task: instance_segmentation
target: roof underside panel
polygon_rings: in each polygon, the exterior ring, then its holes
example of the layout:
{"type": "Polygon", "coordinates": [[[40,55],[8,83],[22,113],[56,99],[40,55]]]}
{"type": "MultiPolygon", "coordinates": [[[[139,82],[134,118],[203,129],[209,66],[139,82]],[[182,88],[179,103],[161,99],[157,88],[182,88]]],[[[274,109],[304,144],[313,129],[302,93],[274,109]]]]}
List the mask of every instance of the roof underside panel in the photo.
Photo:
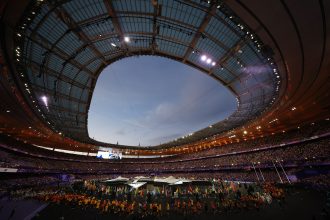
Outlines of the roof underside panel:
{"type": "Polygon", "coordinates": [[[103,0],[80,0],[78,1],[68,1],[65,5],[64,3],[64,7],[67,11],[73,18],[76,22],[82,21],[87,19],[95,17],[95,15],[103,14],[106,13],[106,8],[103,2],[103,0]]]}

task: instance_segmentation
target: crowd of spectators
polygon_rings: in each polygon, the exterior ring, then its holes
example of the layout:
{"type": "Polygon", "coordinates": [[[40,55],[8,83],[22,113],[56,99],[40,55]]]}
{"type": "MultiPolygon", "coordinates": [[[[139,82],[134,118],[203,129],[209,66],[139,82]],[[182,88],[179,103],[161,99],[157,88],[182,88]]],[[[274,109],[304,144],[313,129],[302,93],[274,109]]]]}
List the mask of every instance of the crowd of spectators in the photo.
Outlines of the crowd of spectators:
{"type": "Polygon", "coordinates": [[[303,143],[264,150],[255,151],[251,151],[243,153],[215,155],[211,157],[201,158],[194,158],[182,160],[168,161],[163,162],[159,158],[159,162],[151,164],[147,163],[133,163],[117,162],[109,163],[107,162],[101,163],[82,161],[74,161],[50,159],[39,157],[32,157],[28,155],[15,153],[5,149],[0,149],[0,160],[3,166],[19,168],[22,170],[36,169],[37,170],[53,170],[73,172],[86,171],[128,171],[147,172],[178,171],[202,169],[212,169],[216,170],[230,167],[235,168],[245,168],[254,166],[263,166],[265,165],[272,166],[272,163],[281,163],[281,165],[314,165],[329,162],[330,150],[328,146],[329,138],[324,138],[303,143]]]}
{"type": "MultiPolygon", "coordinates": [[[[218,155],[229,154],[235,152],[250,151],[270,147],[277,147],[289,142],[296,141],[301,141],[314,136],[327,133],[330,131],[329,120],[324,120],[316,123],[308,124],[305,125],[296,129],[291,130],[284,133],[280,133],[251,140],[236,142],[234,138],[232,143],[228,143],[227,145],[215,147],[200,151],[167,157],[159,158],[125,158],[116,162],[125,163],[159,163],[160,160],[164,162],[191,159],[218,155]]],[[[24,153],[39,157],[49,157],[61,160],[71,160],[91,162],[105,162],[114,163],[117,161],[105,161],[95,157],[70,154],[39,148],[4,135],[0,133],[2,147],[5,147],[16,150],[18,152],[24,153]]]]}
{"type": "MultiPolygon", "coordinates": [[[[221,178],[224,180],[236,180],[256,182],[272,181],[277,182],[286,182],[289,174],[294,174],[297,170],[306,168],[323,166],[324,167],[329,166],[330,160],[329,136],[299,142],[298,139],[303,140],[302,135],[315,135],[315,132],[320,132],[320,126],[326,132],[328,127],[324,126],[310,125],[311,128],[301,129],[252,141],[230,144],[227,146],[201,151],[191,154],[185,154],[167,158],[149,159],[102,160],[85,156],[71,155],[38,148],[9,138],[5,139],[1,139],[0,152],[0,168],[16,168],[19,173],[65,173],[74,174],[78,176],[99,176],[124,175],[128,176],[137,175],[180,175],[192,178],[198,177],[203,178],[221,178]],[[283,145],[283,142],[298,141],[297,143],[287,145],[283,145]],[[275,144],[270,146],[265,142],[275,144]],[[7,146],[13,147],[17,150],[13,150],[7,146]]],[[[20,178],[16,180],[9,180],[2,186],[8,186],[17,184],[20,185],[20,178]]],[[[33,177],[30,181],[23,177],[22,184],[29,183],[33,184],[33,177]]],[[[43,179],[36,178],[35,182],[43,182],[43,179]]],[[[314,176],[311,181],[316,181],[314,176]]],[[[327,180],[329,176],[325,176],[327,180]]],[[[44,178],[49,182],[53,182],[44,178]]]]}
{"type": "Polygon", "coordinates": [[[330,189],[330,173],[326,174],[322,174],[308,177],[301,180],[300,183],[305,184],[312,187],[319,189],[330,189]]]}
{"type": "Polygon", "coordinates": [[[22,189],[32,187],[41,187],[47,185],[56,185],[59,183],[59,179],[53,176],[43,175],[41,176],[37,176],[25,177],[17,176],[10,178],[1,178],[0,181],[0,191],[5,191],[9,189],[22,189]]]}

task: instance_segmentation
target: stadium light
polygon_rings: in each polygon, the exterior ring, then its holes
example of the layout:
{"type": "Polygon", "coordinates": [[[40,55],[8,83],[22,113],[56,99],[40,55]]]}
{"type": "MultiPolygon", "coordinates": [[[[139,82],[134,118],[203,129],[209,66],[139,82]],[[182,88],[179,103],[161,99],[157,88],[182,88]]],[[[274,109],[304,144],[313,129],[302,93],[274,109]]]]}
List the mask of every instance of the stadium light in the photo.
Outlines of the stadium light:
{"type": "Polygon", "coordinates": [[[216,65],[216,61],[215,63],[211,58],[204,54],[203,56],[202,54],[200,58],[201,60],[202,61],[209,65],[215,66],[216,65]]]}
{"type": "Polygon", "coordinates": [[[125,42],[129,43],[130,42],[130,38],[127,36],[125,36],[124,39],[125,42]]]}
{"type": "Polygon", "coordinates": [[[46,106],[47,108],[48,106],[48,100],[46,96],[42,96],[41,99],[44,103],[46,106]]]}

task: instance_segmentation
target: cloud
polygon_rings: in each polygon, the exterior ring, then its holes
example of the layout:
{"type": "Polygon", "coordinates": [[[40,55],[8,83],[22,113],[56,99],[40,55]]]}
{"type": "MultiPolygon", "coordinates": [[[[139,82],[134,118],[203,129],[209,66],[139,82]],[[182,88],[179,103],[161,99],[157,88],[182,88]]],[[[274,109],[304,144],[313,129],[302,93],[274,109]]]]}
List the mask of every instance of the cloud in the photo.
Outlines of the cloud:
{"type": "Polygon", "coordinates": [[[230,115],[235,107],[236,103],[229,91],[219,88],[221,85],[214,81],[213,83],[200,83],[201,79],[200,75],[189,75],[181,86],[177,96],[169,101],[159,103],[150,110],[145,113],[144,117],[138,118],[138,123],[150,128],[150,131],[144,134],[149,137],[153,135],[156,137],[149,139],[150,142],[163,143],[184,135],[206,127],[230,115]],[[157,130],[161,130],[161,132],[157,132],[157,130]]]}
{"type": "Polygon", "coordinates": [[[123,119],[120,121],[124,121],[123,122],[130,125],[131,126],[137,127],[140,128],[147,128],[146,126],[136,121],[136,120],[123,119]]]}
{"type": "Polygon", "coordinates": [[[121,130],[118,130],[114,133],[121,136],[123,136],[127,133],[126,132],[124,129],[119,129],[121,130]]]}
{"type": "Polygon", "coordinates": [[[162,102],[152,109],[153,110],[147,111],[147,112],[145,116],[142,120],[146,124],[152,125],[153,124],[158,124],[166,121],[167,123],[170,122],[171,119],[175,117],[175,112],[176,110],[175,105],[174,103],[162,102]]]}
{"type": "Polygon", "coordinates": [[[175,138],[183,136],[185,134],[179,133],[174,133],[164,136],[160,135],[156,137],[151,138],[146,140],[148,143],[153,145],[161,143],[168,142],[170,140],[174,140],[175,138]]]}

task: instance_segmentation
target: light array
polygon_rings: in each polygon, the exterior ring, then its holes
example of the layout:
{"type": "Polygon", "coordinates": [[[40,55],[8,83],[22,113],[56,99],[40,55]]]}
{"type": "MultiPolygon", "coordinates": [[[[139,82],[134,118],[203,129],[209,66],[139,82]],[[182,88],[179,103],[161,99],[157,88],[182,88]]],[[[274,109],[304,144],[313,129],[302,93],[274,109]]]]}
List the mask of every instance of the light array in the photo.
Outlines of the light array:
{"type": "Polygon", "coordinates": [[[209,57],[205,55],[202,55],[200,59],[202,60],[200,61],[202,61],[209,65],[215,66],[216,64],[216,62],[215,62],[209,57]]]}

